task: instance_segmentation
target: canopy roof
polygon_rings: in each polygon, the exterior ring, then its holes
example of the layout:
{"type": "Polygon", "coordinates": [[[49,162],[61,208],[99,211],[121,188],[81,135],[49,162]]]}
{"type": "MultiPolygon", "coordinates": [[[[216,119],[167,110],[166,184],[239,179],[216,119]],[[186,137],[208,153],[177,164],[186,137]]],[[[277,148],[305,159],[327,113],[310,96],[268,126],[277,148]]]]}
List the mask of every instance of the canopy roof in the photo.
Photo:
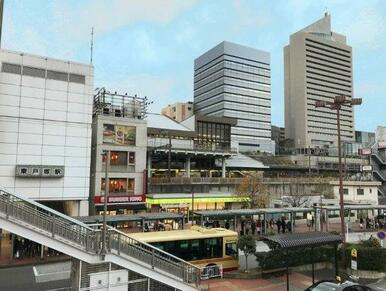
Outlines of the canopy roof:
{"type": "Polygon", "coordinates": [[[279,214],[305,212],[313,212],[316,210],[313,208],[305,208],[295,207],[293,208],[267,208],[245,209],[240,209],[218,210],[196,211],[195,210],[194,214],[205,217],[224,217],[245,216],[249,215],[268,214],[279,214]]]}
{"type": "Polygon", "coordinates": [[[304,233],[295,233],[281,234],[272,236],[268,236],[263,239],[265,240],[274,242],[278,244],[282,249],[286,249],[304,247],[312,247],[331,244],[336,244],[341,243],[341,236],[325,232],[306,232],[304,233]]]}
{"type": "MultiPolygon", "coordinates": [[[[132,222],[139,221],[146,221],[167,220],[167,219],[174,220],[179,220],[183,218],[183,215],[181,214],[165,212],[161,212],[157,213],[145,213],[130,215],[106,215],[106,223],[132,222]]],[[[100,215],[98,216],[84,216],[76,217],[76,219],[81,221],[81,222],[90,224],[93,223],[102,223],[104,217],[100,215]]]]}

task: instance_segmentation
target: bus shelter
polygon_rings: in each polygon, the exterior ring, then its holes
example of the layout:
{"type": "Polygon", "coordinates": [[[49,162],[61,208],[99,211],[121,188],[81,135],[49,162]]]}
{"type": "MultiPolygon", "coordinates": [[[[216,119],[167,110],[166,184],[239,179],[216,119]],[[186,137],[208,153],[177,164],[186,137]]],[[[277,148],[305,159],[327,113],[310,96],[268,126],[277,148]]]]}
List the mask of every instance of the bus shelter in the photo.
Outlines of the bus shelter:
{"type": "Polygon", "coordinates": [[[290,233],[264,237],[264,240],[272,242],[276,244],[278,248],[284,251],[286,255],[285,263],[286,273],[286,280],[287,290],[289,291],[289,270],[288,255],[289,251],[297,249],[307,248],[311,248],[312,279],[313,285],[315,282],[314,258],[313,253],[314,248],[326,245],[334,245],[334,250],[335,274],[337,277],[339,272],[338,267],[338,245],[342,242],[340,236],[338,235],[325,232],[308,232],[304,233],[290,233]]]}
{"type": "MultiPolygon", "coordinates": [[[[184,227],[184,215],[176,213],[162,212],[157,213],[144,213],[125,215],[106,215],[106,223],[111,226],[116,227],[119,225],[125,224],[131,222],[136,223],[140,223],[140,226],[144,232],[146,224],[152,222],[173,221],[181,225],[182,230],[184,227]]],[[[89,224],[99,224],[103,222],[103,216],[99,215],[97,216],[84,216],[76,217],[76,219],[84,223],[89,224]]]]}
{"type": "MultiPolygon", "coordinates": [[[[357,217],[359,213],[365,213],[364,217],[361,218],[366,218],[370,211],[373,217],[375,217],[375,210],[378,216],[386,213],[386,205],[370,205],[372,204],[366,205],[362,204],[358,205],[353,205],[345,204],[344,207],[346,214],[346,212],[350,221],[353,211],[357,217]]],[[[328,205],[326,206],[319,206],[315,207],[317,213],[323,218],[318,221],[321,221],[321,229],[323,229],[323,224],[325,223],[327,232],[329,229],[329,219],[333,214],[338,213],[338,217],[340,217],[340,205],[328,205]]]]}
{"type": "MultiPolygon", "coordinates": [[[[291,208],[267,208],[245,209],[238,209],[216,210],[199,211],[195,211],[194,214],[201,225],[203,225],[206,219],[213,219],[217,220],[226,219],[233,221],[233,229],[237,231],[237,226],[239,221],[244,217],[246,217],[252,220],[254,216],[257,216],[263,220],[267,221],[272,218],[277,217],[283,216],[288,216],[291,224],[291,230],[295,229],[294,228],[294,223],[297,213],[311,213],[315,216],[315,208],[306,208],[295,207],[291,208]]],[[[264,227],[263,232],[265,234],[267,234],[267,229],[268,228],[264,227]]]]}

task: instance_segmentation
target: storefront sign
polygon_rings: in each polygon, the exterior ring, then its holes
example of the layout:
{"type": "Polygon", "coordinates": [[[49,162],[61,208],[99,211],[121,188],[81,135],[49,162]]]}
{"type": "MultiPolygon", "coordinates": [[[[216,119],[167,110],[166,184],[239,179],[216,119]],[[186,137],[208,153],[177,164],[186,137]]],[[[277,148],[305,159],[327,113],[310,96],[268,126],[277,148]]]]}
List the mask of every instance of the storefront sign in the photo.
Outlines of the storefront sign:
{"type": "Polygon", "coordinates": [[[368,166],[363,166],[362,169],[362,171],[372,171],[372,166],[370,165],[366,165],[368,166]]]}
{"type": "Polygon", "coordinates": [[[379,141],[378,144],[378,148],[381,149],[386,148],[386,141],[379,141]]]}
{"type": "Polygon", "coordinates": [[[136,127],[130,126],[125,126],[109,124],[104,124],[103,127],[103,143],[107,144],[122,145],[135,145],[136,137],[136,127]]]}
{"type": "Polygon", "coordinates": [[[369,148],[362,148],[360,149],[359,150],[359,155],[370,155],[371,153],[371,149],[369,148]]]}
{"type": "MultiPolygon", "coordinates": [[[[108,196],[107,201],[108,204],[122,204],[141,203],[145,203],[146,201],[145,196],[143,195],[119,195],[115,196],[108,196]]],[[[95,196],[95,204],[103,204],[104,202],[104,196],[95,196]]]]}

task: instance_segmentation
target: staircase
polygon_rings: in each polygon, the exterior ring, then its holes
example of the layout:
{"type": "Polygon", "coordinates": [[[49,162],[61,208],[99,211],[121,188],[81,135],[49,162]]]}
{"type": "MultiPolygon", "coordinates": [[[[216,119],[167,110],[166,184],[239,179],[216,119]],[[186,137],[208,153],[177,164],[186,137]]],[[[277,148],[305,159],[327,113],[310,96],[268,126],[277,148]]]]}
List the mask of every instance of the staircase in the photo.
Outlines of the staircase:
{"type": "Polygon", "coordinates": [[[379,154],[378,145],[378,143],[374,143],[371,147],[371,154],[374,159],[376,159],[379,164],[386,165],[386,159],[379,154]]]}
{"type": "Polygon", "coordinates": [[[41,244],[73,257],[91,264],[110,262],[163,283],[179,290],[199,290],[200,278],[200,269],[193,265],[146,243],[133,239],[129,235],[109,227],[106,232],[106,251],[102,251],[102,232],[98,229],[94,229],[72,218],[33,201],[0,189],[0,228],[41,244]]]}

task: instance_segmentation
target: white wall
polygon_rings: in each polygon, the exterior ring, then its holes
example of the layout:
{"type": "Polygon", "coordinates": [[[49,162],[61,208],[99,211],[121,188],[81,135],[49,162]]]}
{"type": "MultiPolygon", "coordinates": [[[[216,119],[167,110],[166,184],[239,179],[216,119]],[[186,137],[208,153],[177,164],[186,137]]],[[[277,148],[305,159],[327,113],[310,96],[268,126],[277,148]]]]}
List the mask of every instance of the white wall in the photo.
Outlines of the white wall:
{"type": "MultiPolygon", "coordinates": [[[[356,185],[344,185],[343,187],[344,189],[348,189],[348,194],[344,194],[344,200],[346,200],[358,202],[372,202],[376,204],[378,204],[378,187],[376,186],[368,186],[364,185],[360,186],[356,185]],[[357,189],[363,189],[364,193],[364,195],[358,195],[357,193],[357,189]]],[[[334,188],[334,194],[337,199],[339,198],[339,186],[335,185],[334,188]]]]}
{"type": "Polygon", "coordinates": [[[93,70],[92,66],[51,59],[43,57],[0,50],[0,62],[16,64],[43,69],[85,75],[85,84],[63,81],[10,73],[0,72],[0,186],[28,197],[37,200],[87,200],[89,195],[89,182],[91,139],[92,97],[93,87],[93,70]],[[65,166],[65,175],[61,178],[33,178],[15,177],[15,164],[38,165],[60,165],[65,166]]]}

